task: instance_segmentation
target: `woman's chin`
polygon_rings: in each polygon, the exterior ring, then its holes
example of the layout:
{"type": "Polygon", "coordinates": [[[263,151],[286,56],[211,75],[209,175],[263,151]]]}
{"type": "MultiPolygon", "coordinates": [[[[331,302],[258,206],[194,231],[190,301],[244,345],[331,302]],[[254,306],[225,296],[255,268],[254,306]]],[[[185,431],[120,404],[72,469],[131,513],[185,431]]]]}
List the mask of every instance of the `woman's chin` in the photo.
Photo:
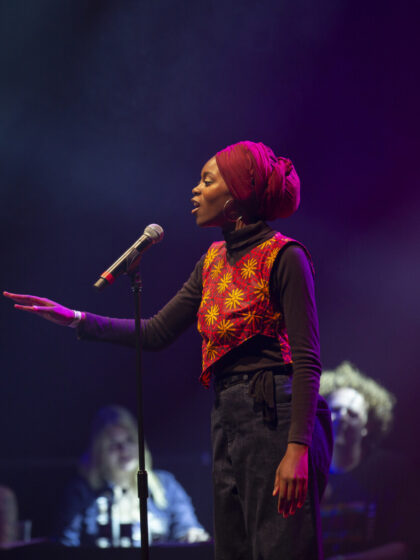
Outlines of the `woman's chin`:
{"type": "Polygon", "coordinates": [[[199,227],[205,227],[206,225],[206,221],[201,217],[197,214],[195,216],[196,225],[199,227]]]}

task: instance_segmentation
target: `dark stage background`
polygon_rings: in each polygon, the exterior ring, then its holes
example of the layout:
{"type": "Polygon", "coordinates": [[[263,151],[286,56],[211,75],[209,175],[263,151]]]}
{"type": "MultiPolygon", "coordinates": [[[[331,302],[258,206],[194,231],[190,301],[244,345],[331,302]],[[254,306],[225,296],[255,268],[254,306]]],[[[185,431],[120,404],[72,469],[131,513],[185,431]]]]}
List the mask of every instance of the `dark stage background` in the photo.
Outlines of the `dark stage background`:
{"type": "MultiPolygon", "coordinates": [[[[303,1],[216,1],[4,0],[0,2],[0,165],[1,289],[43,295],[77,309],[118,316],[131,316],[132,301],[127,278],[98,295],[91,287],[96,278],[152,221],[163,225],[166,239],[143,258],[144,316],[155,313],[181,285],[211,241],[221,237],[217,230],[197,230],[191,214],[190,196],[203,163],[219,149],[240,139],[261,140],[293,160],[302,180],[302,204],[296,215],[273,226],[307,244],[314,257],[324,366],[331,369],[347,358],[395,393],[398,399],[396,425],[387,445],[419,462],[419,449],[413,449],[418,421],[419,252],[418,109],[417,77],[419,44],[415,2],[303,1]]],[[[48,533],[57,498],[87,440],[87,428],[94,413],[102,404],[119,403],[136,412],[134,354],[128,349],[77,341],[74,332],[17,312],[6,299],[1,304],[0,422],[0,483],[13,485],[18,495],[22,518],[33,518],[35,536],[48,533]]],[[[173,471],[192,496],[202,523],[211,528],[209,413],[213,394],[199,385],[200,341],[193,329],[166,351],[145,357],[145,431],[157,466],[173,471]]]]}

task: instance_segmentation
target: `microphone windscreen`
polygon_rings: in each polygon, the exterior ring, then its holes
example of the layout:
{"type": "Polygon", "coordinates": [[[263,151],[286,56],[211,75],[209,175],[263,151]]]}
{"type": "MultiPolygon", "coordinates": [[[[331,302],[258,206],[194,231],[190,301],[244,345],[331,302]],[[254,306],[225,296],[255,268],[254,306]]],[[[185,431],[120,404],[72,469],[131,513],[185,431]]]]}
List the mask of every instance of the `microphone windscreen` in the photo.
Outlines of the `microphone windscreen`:
{"type": "Polygon", "coordinates": [[[152,239],[154,243],[160,242],[162,239],[164,235],[164,231],[162,227],[160,225],[156,224],[150,224],[144,229],[144,234],[148,236],[152,239]]]}

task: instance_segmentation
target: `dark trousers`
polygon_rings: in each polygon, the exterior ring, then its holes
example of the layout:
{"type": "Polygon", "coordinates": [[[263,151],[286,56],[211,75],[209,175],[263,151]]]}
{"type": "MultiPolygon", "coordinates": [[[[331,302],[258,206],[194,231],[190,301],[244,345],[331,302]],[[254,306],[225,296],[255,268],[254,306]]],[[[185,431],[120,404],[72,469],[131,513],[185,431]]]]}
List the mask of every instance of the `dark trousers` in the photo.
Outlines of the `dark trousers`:
{"type": "Polygon", "coordinates": [[[240,382],[217,392],[212,414],[215,556],[216,560],[322,560],[322,552],[319,513],[319,501],[325,486],[331,454],[332,443],[329,410],[321,399],[309,458],[309,487],[306,502],[295,514],[285,519],[277,513],[277,497],[272,496],[276,470],[286,450],[290,424],[291,402],[291,377],[284,375],[275,375],[277,422],[275,426],[264,423],[261,406],[254,403],[254,399],[248,395],[248,382],[240,382]]]}

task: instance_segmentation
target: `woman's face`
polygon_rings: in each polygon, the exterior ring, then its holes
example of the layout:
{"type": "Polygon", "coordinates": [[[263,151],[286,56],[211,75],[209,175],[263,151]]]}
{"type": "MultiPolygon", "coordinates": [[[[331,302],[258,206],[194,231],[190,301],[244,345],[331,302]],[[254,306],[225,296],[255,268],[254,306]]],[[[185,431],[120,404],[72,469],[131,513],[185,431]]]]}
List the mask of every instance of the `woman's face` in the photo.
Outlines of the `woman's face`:
{"type": "Polygon", "coordinates": [[[114,425],[107,428],[102,450],[102,458],[107,476],[111,479],[119,474],[128,473],[136,469],[138,464],[137,453],[137,443],[133,436],[128,429],[122,426],[114,425]]]}
{"type": "Polygon", "coordinates": [[[232,198],[228,188],[220,173],[216,162],[216,158],[212,157],[203,167],[199,184],[192,190],[194,196],[191,200],[194,205],[192,212],[195,216],[197,225],[201,227],[212,226],[219,226],[223,227],[227,221],[223,212],[226,202],[232,198]]]}

